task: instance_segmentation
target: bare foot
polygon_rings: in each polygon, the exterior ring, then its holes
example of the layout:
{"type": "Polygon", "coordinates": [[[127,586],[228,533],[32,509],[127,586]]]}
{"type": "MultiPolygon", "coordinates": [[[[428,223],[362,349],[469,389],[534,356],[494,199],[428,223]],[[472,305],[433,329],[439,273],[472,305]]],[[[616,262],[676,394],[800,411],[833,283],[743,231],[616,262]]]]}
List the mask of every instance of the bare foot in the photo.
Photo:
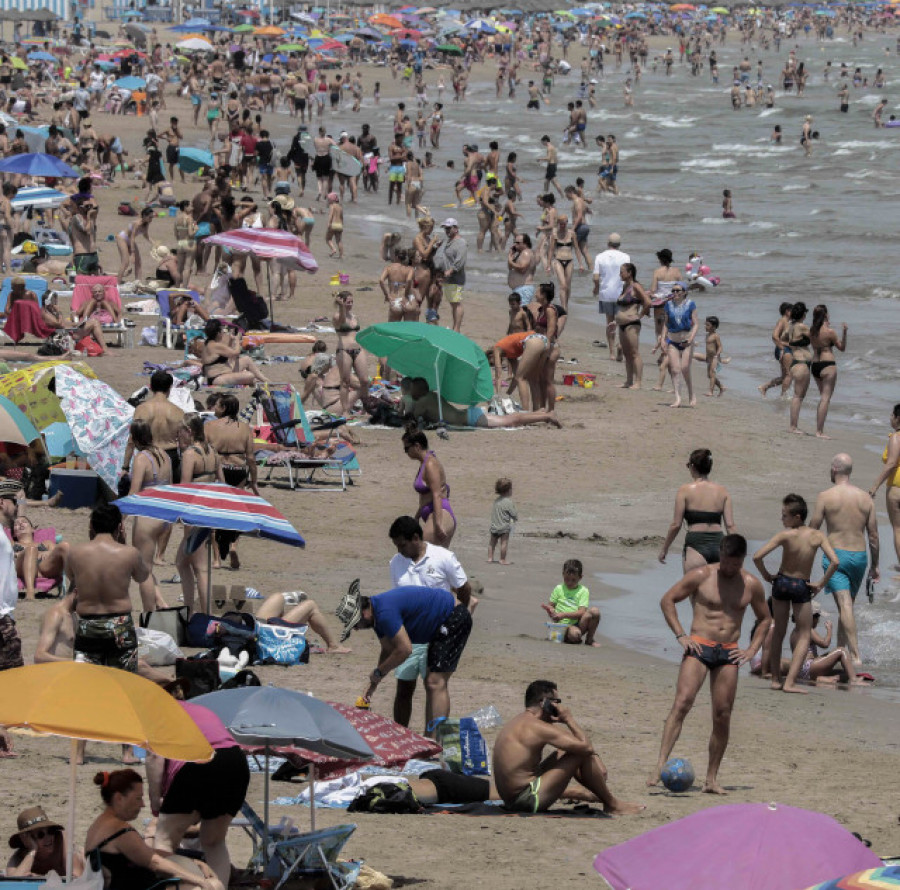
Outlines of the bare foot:
{"type": "Polygon", "coordinates": [[[585,645],[596,648],[600,648],[601,644],[593,640],[584,639],[585,645]]]}
{"type": "Polygon", "coordinates": [[[809,691],[793,685],[789,686],[786,683],[782,688],[782,692],[789,693],[807,695],[809,691]]]}
{"type": "Polygon", "coordinates": [[[767,389],[768,388],[764,385],[759,385],[758,390],[763,397],[764,398],[766,397],[767,389]]]}
{"type": "Polygon", "coordinates": [[[348,654],[352,652],[352,649],[348,647],[337,645],[329,647],[325,650],[326,654],[348,654]]]}
{"type": "Polygon", "coordinates": [[[702,793],[721,795],[725,796],[729,793],[714,780],[707,780],[701,789],[702,793]]]}
{"type": "Polygon", "coordinates": [[[797,435],[803,436],[807,435],[804,431],[800,430],[797,428],[790,428],[790,432],[797,435]]]}
{"type": "Polygon", "coordinates": [[[604,807],[604,811],[611,815],[631,815],[639,813],[646,809],[645,805],[634,803],[615,800],[612,804],[604,807]]]}
{"type": "Polygon", "coordinates": [[[62,501],[63,497],[63,493],[59,491],[47,500],[46,505],[52,507],[56,507],[60,505],[62,501]]]}
{"type": "Polygon", "coordinates": [[[708,392],[703,394],[705,395],[703,396],[710,397],[714,396],[714,392],[708,392]]]}
{"type": "Polygon", "coordinates": [[[514,561],[500,559],[499,564],[504,565],[512,565],[514,561]]]}
{"type": "Polygon", "coordinates": [[[549,423],[558,429],[562,429],[562,425],[555,412],[549,412],[549,414],[547,422],[549,423]]]}
{"type": "Polygon", "coordinates": [[[822,432],[817,431],[815,435],[817,436],[815,437],[822,439],[829,440],[833,437],[831,437],[827,435],[822,432]]]}
{"type": "Polygon", "coordinates": [[[656,391],[660,392],[664,389],[660,386],[656,386],[651,388],[651,391],[656,391]]]}
{"type": "Polygon", "coordinates": [[[241,565],[239,556],[236,551],[230,551],[229,554],[230,568],[233,570],[239,570],[241,565]]]}
{"type": "Polygon", "coordinates": [[[720,386],[719,389],[718,396],[721,397],[722,395],[726,390],[725,386],[720,386]]]}
{"type": "Polygon", "coordinates": [[[677,400],[668,406],[671,408],[680,408],[682,403],[680,397],[676,399],[677,400]]]}
{"type": "Polygon", "coordinates": [[[498,561],[492,558],[490,558],[485,561],[490,564],[495,563],[498,561]]]}
{"type": "Polygon", "coordinates": [[[783,683],[781,681],[773,679],[770,684],[770,688],[775,691],[781,691],[783,687],[783,683]]]}
{"type": "Polygon", "coordinates": [[[693,408],[696,407],[697,403],[696,397],[692,397],[689,401],[689,407],[693,408]]]}

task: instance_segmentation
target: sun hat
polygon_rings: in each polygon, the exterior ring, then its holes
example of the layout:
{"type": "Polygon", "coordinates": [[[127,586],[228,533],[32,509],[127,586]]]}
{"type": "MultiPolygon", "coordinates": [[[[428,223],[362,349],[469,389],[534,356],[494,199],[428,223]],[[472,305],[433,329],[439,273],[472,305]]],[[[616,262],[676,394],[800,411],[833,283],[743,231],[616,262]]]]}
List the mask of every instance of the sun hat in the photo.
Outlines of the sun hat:
{"type": "Polygon", "coordinates": [[[345,641],[362,617],[361,612],[359,579],[355,579],[344,595],[335,613],[338,618],[344,626],[340,639],[341,642],[345,641]]]}
{"type": "Polygon", "coordinates": [[[287,195],[279,194],[273,198],[272,202],[278,205],[282,210],[289,211],[294,209],[294,202],[292,198],[287,195]]]}
{"type": "Polygon", "coordinates": [[[162,262],[172,257],[172,252],[166,245],[159,245],[152,248],[150,252],[153,259],[157,262],[162,262]]]}
{"type": "Polygon", "coordinates": [[[51,820],[41,806],[35,806],[24,810],[17,816],[17,832],[9,837],[9,846],[15,849],[22,847],[22,835],[41,828],[48,830],[63,830],[63,826],[51,820]]]}

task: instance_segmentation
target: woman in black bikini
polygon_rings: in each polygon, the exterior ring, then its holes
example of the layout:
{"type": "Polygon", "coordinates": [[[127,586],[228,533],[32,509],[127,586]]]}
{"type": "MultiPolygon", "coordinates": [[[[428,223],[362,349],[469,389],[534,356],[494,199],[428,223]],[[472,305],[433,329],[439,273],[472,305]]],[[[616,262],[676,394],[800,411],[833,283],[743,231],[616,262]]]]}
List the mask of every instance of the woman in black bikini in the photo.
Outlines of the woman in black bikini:
{"type": "Polygon", "coordinates": [[[641,389],[643,365],[639,350],[639,340],[642,318],[650,315],[652,306],[650,298],[641,285],[636,282],[636,266],[629,262],[623,264],[620,269],[620,275],[623,285],[617,304],[615,320],[619,330],[619,339],[624,356],[626,379],[621,387],[641,389]]]}
{"type": "Polygon", "coordinates": [[[242,355],[239,335],[231,333],[218,319],[211,319],[205,325],[204,332],[206,339],[201,355],[201,364],[203,373],[209,384],[251,384],[257,382],[265,383],[269,382],[252,359],[248,356],[242,355]]]}
{"type": "Polygon", "coordinates": [[[203,890],[223,890],[223,886],[206,862],[160,852],[145,842],[131,823],[138,817],[144,805],[143,794],[143,779],[133,768],[109,772],[96,773],[93,780],[99,788],[105,808],[88,830],[86,838],[86,856],[96,870],[102,869],[104,873],[104,886],[110,890],[125,888],[129,890],[158,890],[183,884],[203,890]]]}
{"type": "MultiPolygon", "coordinates": [[[[179,444],[182,448],[181,455],[181,484],[187,484],[194,482],[208,483],[225,482],[219,455],[206,439],[204,420],[199,414],[188,415],[179,432],[179,444]]],[[[176,556],[175,563],[180,576],[183,594],[183,603],[187,607],[189,616],[193,614],[195,589],[200,592],[201,610],[208,614],[210,610],[208,587],[207,557],[203,547],[196,548],[190,555],[186,549],[188,540],[196,531],[196,527],[184,525],[184,536],[176,556]]]]}
{"type": "Polygon", "coordinates": [[[673,519],[658,557],[660,562],[665,563],[667,552],[684,523],[687,529],[683,549],[683,570],[685,574],[692,569],[719,562],[719,546],[724,535],[721,528],[723,521],[727,534],[735,532],[730,494],[724,486],[712,482],[708,479],[713,463],[711,452],[707,449],[695,449],[690,455],[687,466],[692,478],[691,482],[681,486],[677,492],[673,519]]]}
{"type": "Polygon", "coordinates": [[[563,308],[567,309],[571,288],[572,277],[574,272],[576,235],[574,231],[569,225],[568,217],[561,213],[556,220],[556,230],[551,234],[552,240],[551,254],[553,258],[552,264],[559,286],[559,298],[563,308]]]}
{"type": "MultiPolygon", "coordinates": [[[[135,448],[131,468],[131,482],[128,495],[136,494],[149,487],[172,484],[172,467],[170,457],[153,443],[152,431],[148,420],[135,420],[131,425],[131,438],[135,448]]],[[[153,566],[159,540],[169,526],[167,522],[142,516],[135,516],[132,534],[132,545],[140,552],[147,566],[153,566]]],[[[147,603],[151,599],[155,600],[157,608],[167,608],[168,605],[162,597],[155,576],[151,573],[150,577],[139,585],[142,602],[147,603]]]]}
{"type": "Polygon", "coordinates": [[[368,372],[365,352],[357,345],[356,334],[361,328],[359,321],[353,313],[353,297],[350,291],[340,291],[335,298],[336,311],[333,316],[333,322],[338,341],[335,356],[336,362],[341,378],[341,400],[342,410],[345,415],[349,414],[358,399],[365,401],[368,394],[368,372]],[[353,378],[354,372],[356,376],[355,383],[353,378]]]}
{"type": "Polygon", "coordinates": [[[69,547],[68,543],[62,542],[51,546],[45,542],[37,543],[34,539],[35,527],[27,517],[20,516],[15,520],[12,531],[13,545],[17,577],[24,583],[26,600],[35,600],[35,583],[38,578],[58,579],[62,576],[69,547]]]}
{"type": "Polygon", "coordinates": [[[807,308],[804,302],[797,302],[792,307],[786,333],[787,342],[792,351],[790,374],[794,389],[790,410],[790,423],[789,428],[791,432],[800,435],[805,434],[797,428],[801,407],[809,386],[811,374],[810,367],[812,359],[810,330],[803,320],[807,314],[807,308]]]}
{"type": "Polygon", "coordinates": [[[842,334],[840,338],[830,325],[827,307],[821,304],[814,308],[810,336],[811,344],[816,353],[810,367],[811,374],[816,383],[821,394],[817,410],[817,422],[816,437],[829,439],[824,433],[824,427],[836,383],[837,371],[834,353],[835,348],[842,352],[846,351],[848,326],[845,322],[842,326],[842,334]]]}
{"type": "Polygon", "coordinates": [[[539,411],[543,408],[551,412],[555,411],[556,391],[554,380],[556,368],[560,355],[560,350],[558,345],[559,329],[558,323],[559,317],[557,308],[552,305],[555,295],[555,289],[552,283],[546,282],[539,285],[536,300],[526,308],[532,313],[534,332],[546,336],[549,346],[539,393],[534,393],[533,410],[539,411]]]}

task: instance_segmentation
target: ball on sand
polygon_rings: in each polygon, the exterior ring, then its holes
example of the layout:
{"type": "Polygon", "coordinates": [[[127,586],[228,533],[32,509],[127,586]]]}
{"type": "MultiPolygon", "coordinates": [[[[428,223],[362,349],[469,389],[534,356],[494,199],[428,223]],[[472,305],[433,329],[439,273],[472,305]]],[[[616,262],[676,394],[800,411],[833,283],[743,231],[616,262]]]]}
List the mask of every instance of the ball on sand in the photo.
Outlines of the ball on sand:
{"type": "Polygon", "coordinates": [[[661,779],[664,786],[670,791],[678,793],[685,792],[692,787],[695,777],[694,769],[688,760],[680,758],[671,758],[666,763],[661,772],[661,779]]]}

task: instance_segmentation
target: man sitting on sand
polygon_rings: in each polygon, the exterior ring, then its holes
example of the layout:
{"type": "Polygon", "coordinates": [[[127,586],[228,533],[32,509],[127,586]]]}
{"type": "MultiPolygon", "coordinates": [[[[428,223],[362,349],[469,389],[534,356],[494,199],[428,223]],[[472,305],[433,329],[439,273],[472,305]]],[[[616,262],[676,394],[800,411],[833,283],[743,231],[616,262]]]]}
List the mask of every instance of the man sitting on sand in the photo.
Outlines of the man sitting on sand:
{"type": "Polygon", "coordinates": [[[527,687],[525,695],[525,710],[502,728],[495,743],[493,756],[495,785],[506,806],[518,812],[535,813],[547,810],[561,797],[589,802],[601,802],[605,811],[613,816],[639,813],[645,808],[638,804],[621,801],[612,795],[607,785],[607,771],[586,734],[575,721],[569,709],[562,706],[555,683],[547,680],[535,680],[527,687]],[[550,755],[542,759],[543,749],[548,746],[556,748],[550,755]],[[567,788],[572,779],[582,786],[582,790],[567,788]]]}
{"type": "Polygon", "coordinates": [[[663,767],[680,735],[683,724],[708,674],[710,681],[713,727],[709,745],[709,759],[706,779],[702,790],[706,793],[727,794],[717,781],[717,774],[729,740],[731,714],[737,689],[739,667],[751,659],[761,646],[771,623],[761,582],[742,568],[747,548],[746,539],[737,534],[727,534],[720,543],[720,563],[694,568],[665,593],[660,604],[666,621],[684,651],[677,682],[675,701],[665,722],[658,762],[647,782],[648,787],[658,784],[663,767]],[[739,643],[743,616],[749,604],[758,621],[748,649],[740,650],[739,643]],[[694,609],[690,634],[684,631],[677,613],[677,604],[689,598],[694,609]]]}
{"type": "Polygon", "coordinates": [[[434,424],[442,423],[458,427],[497,428],[521,427],[541,423],[548,423],[558,428],[562,426],[554,412],[543,411],[535,412],[521,412],[509,415],[491,415],[479,406],[473,406],[463,409],[451,404],[441,396],[439,405],[437,393],[430,391],[428,382],[423,378],[414,378],[410,385],[410,395],[413,401],[411,413],[415,419],[434,424]]]}

